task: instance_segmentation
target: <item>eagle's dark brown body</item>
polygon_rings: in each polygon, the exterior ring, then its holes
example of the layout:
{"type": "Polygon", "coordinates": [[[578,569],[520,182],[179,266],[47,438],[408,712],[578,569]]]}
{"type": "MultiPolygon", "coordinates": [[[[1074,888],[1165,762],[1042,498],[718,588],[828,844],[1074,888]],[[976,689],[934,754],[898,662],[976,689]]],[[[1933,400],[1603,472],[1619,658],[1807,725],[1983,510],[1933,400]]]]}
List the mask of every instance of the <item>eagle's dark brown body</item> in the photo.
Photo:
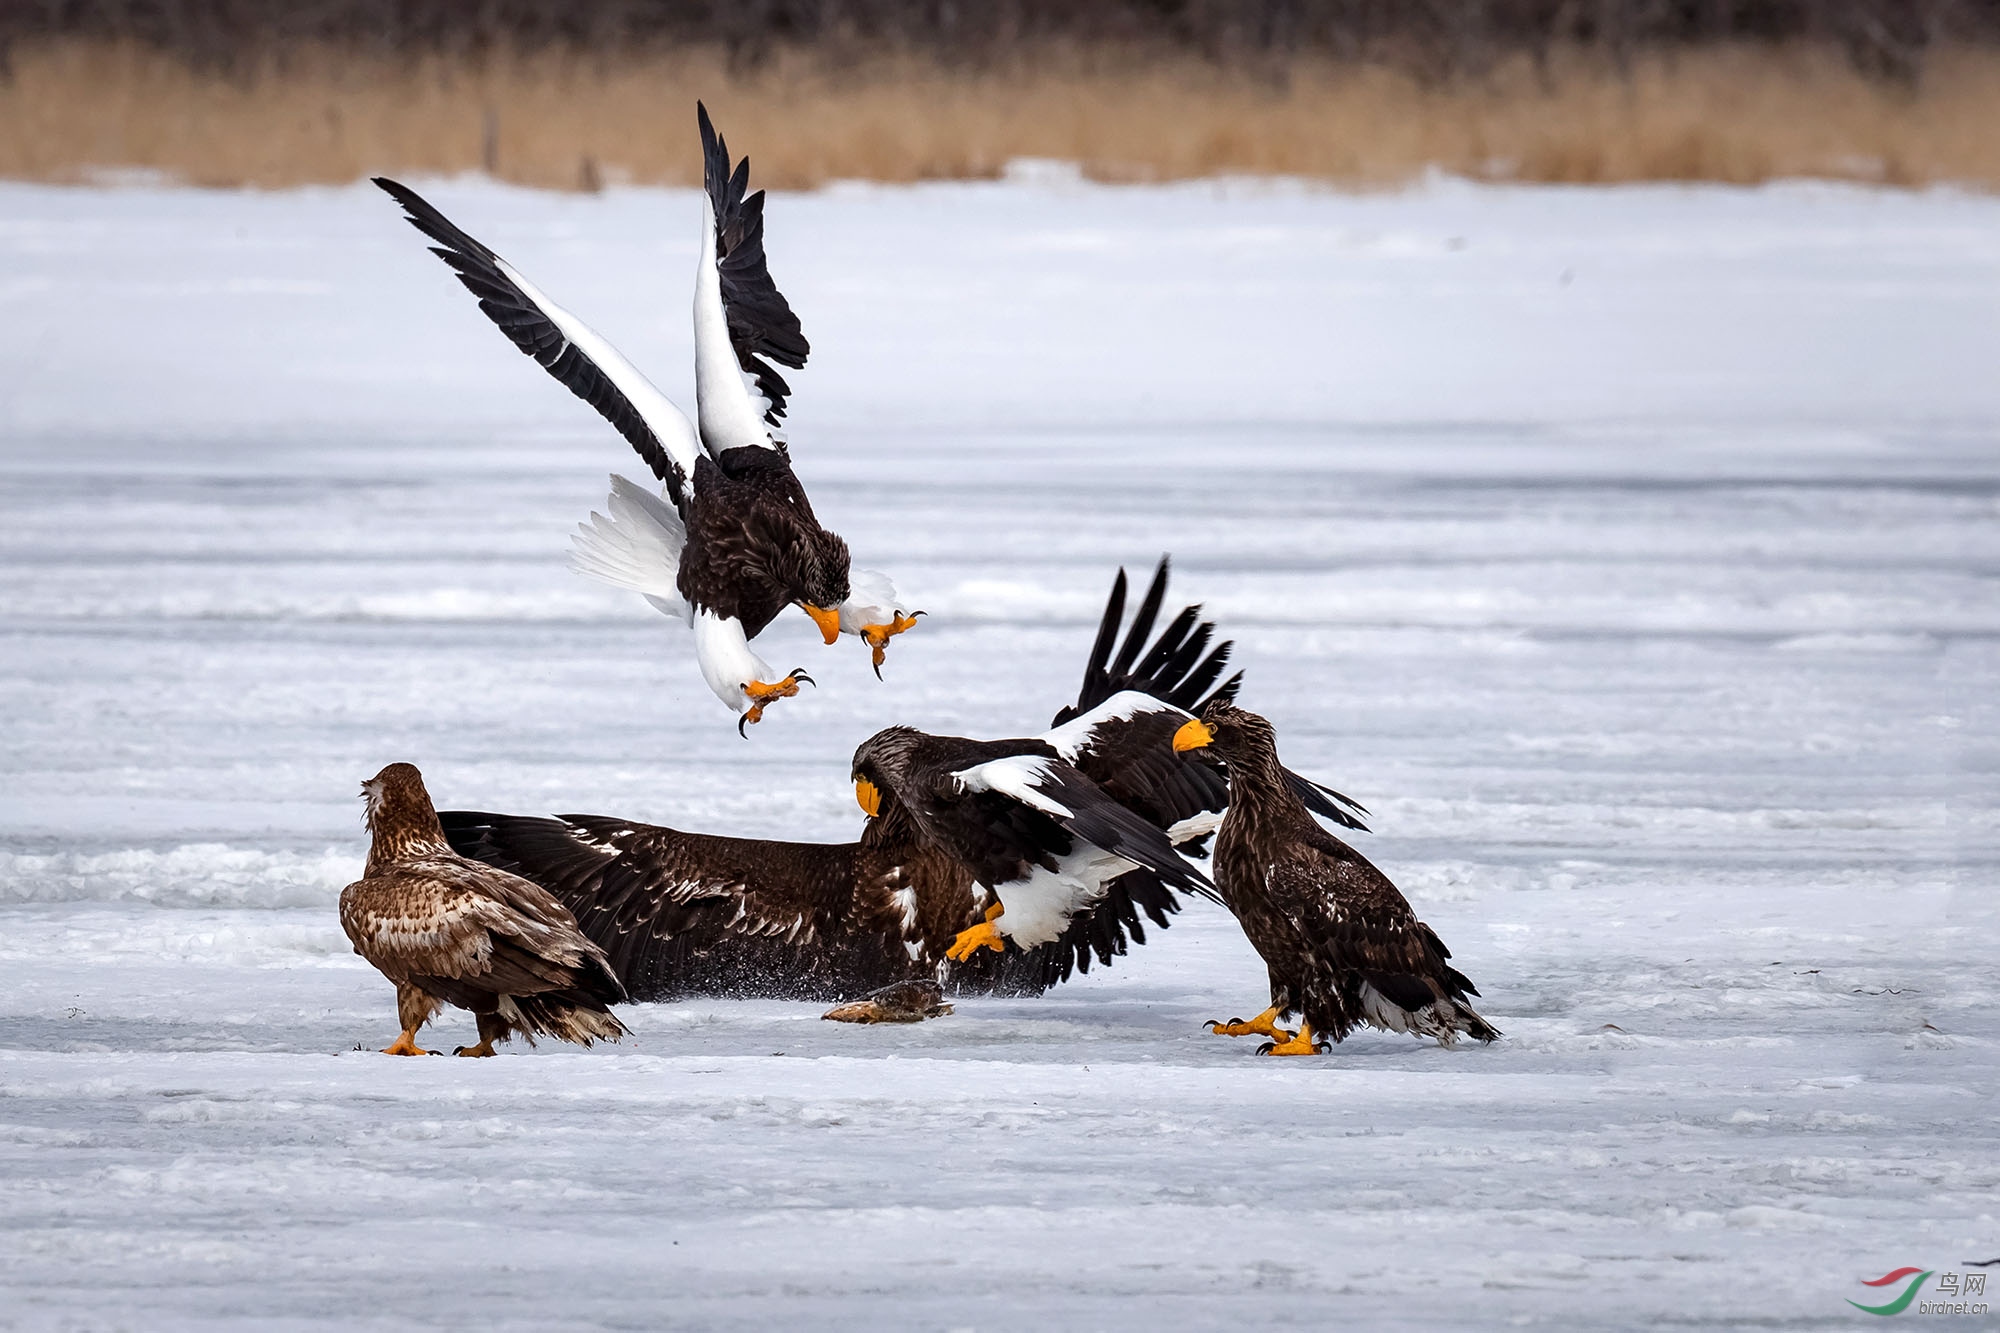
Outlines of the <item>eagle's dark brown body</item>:
{"type": "Polygon", "coordinates": [[[1469,1006],[1477,988],[1449,964],[1450,953],[1389,880],[1360,854],[1317,824],[1279,767],[1272,730],[1265,719],[1220,700],[1201,712],[1214,749],[1229,765],[1230,804],[1216,837],[1213,855],[1214,881],[1269,970],[1272,1008],[1279,1013],[1301,1012],[1315,1035],[1339,1042],[1358,1024],[1433,1036],[1448,1046],[1462,1033],[1488,1042],[1501,1035],[1469,1006]]]}
{"type": "Polygon", "coordinates": [[[695,483],[682,508],[689,535],[676,577],[676,587],[692,608],[741,621],[747,638],[754,638],[787,607],[802,602],[821,607],[837,607],[849,598],[850,556],[845,540],[820,526],[784,450],[746,446],[724,451],[718,460],[697,459],[695,483]]]}

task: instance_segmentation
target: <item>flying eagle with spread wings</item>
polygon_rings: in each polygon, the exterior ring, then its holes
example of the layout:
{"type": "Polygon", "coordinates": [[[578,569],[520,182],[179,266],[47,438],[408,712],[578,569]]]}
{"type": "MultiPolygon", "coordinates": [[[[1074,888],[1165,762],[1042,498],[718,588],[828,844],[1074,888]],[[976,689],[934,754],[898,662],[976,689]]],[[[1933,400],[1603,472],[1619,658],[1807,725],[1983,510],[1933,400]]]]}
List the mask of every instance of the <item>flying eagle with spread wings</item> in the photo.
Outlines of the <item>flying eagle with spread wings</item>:
{"type": "Polygon", "coordinates": [[[847,632],[869,645],[878,676],[888,641],[916,623],[885,575],[851,568],[847,544],[820,524],[791,464],[780,426],[791,390],[777,367],[803,368],[810,350],[798,318],[770,275],[764,248],[764,193],[748,191],[749,159],[732,165],[726,145],[698,103],[704,158],[703,224],[693,306],[697,425],[602,337],[542,293],[524,275],[403,184],[376,177],[505,336],[618,429],[662,484],[662,495],[614,475],[606,514],[593,513],[576,535],[572,566],[593,577],[641,593],[659,611],[689,623],[702,676],[716,696],[738,714],[739,731],[812,678],[796,668],[780,676],[749,645],[789,605],[803,609],[830,645],[847,632]]]}
{"type": "Polygon", "coordinates": [[[1488,1043],[1502,1035],[1470,1006],[1478,989],[1449,963],[1450,951],[1387,877],[1350,846],[1317,824],[1278,760],[1274,731],[1269,721],[1226,700],[1213,700],[1179,728],[1170,742],[1174,753],[1213,753],[1227,765],[1231,800],[1216,836],[1212,860],[1216,884],[1269,971],[1270,1006],[1256,1018],[1209,1025],[1219,1034],[1269,1036],[1261,1051],[1273,1055],[1311,1055],[1323,1049],[1318,1038],[1339,1042],[1357,1025],[1432,1037],[1449,1047],[1463,1034],[1488,1043]],[[1293,1010],[1304,1016],[1296,1033],[1277,1026],[1293,1010]]]}
{"type": "Polygon", "coordinates": [[[582,934],[571,913],[542,887],[454,852],[447,842],[418,769],[395,762],[362,785],[372,844],[362,879],[346,887],[338,903],[341,924],[356,951],[395,984],[401,1034],[383,1053],[409,1056],[431,1054],[416,1044],[417,1031],[448,1003],[475,1013],[480,1042],[456,1051],[461,1056],[494,1056],[494,1044],[518,1033],[531,1043],[540,1035],[589,1046],[594,1040],[616,1040],[627,1031],[608,1007],[627,999],[602,950],[582,934]]]}

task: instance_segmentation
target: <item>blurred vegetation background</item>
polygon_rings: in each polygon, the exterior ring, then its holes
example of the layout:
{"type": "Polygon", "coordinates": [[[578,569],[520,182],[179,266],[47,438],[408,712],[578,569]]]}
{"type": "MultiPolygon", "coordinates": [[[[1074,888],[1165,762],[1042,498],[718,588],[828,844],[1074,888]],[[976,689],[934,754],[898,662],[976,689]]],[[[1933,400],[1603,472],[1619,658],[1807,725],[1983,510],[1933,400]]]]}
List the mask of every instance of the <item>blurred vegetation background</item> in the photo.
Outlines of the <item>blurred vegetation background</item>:
{"type": "Polygon", "coordinates": [[[1146,180],[1275,172],[1359,184],[1389,184],[1433,168],[1478,178],[1571,182],[1826,177],[1903,184],[2000,185],[2000,0],[947,0],[0,0],[0,176],[81,181],[137,171],[212,186],[344,182],[371,172],[482,172],[521,183],[591,190],[612,182],[691,183],[699,179],[690,104],[704,97],[770,185],[994,176],[1016,158],[1063,158],[1097,179],[1146,180]]]}

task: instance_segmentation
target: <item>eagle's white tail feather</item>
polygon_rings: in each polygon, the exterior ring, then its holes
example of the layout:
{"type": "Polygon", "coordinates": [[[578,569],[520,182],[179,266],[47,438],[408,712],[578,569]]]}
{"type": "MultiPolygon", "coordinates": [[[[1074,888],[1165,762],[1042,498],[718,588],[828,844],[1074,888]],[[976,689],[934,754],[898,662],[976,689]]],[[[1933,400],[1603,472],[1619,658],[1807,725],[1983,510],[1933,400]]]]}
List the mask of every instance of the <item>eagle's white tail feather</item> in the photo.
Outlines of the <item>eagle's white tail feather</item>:
{"type": "Polygon", "coordinates": [[[1385,1030],[1432,1037],[1445,1047],[1453,1047],[1462,1034],[1471,1033],[1477,1035],[1489,1025],[1467,1005],[1443,996],[1414,1011],[1403,1008],[1371,984],[1363,981],[1359,993],[1365,1021],[1371,1025],[1385,1030]]]}
{"type": "Polygon", "coordinates": [[[607,504],[608,516],[594,511],[572,536],[571,567],[576,573],[640,593],[665,614],[684,617],[690,613],[676,586],[679,561],[686,541],[685,525],[670,503],[624,477],[613,474],[607,504]]]}

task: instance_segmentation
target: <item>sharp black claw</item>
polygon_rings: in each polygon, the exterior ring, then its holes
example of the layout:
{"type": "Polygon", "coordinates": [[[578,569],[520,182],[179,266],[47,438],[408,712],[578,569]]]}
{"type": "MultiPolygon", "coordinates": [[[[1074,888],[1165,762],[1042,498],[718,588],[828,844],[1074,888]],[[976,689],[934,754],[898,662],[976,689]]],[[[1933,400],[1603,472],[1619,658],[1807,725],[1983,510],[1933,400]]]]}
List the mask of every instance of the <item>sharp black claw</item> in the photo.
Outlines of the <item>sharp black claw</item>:
{"type": "Polygon", "coordinates": [[[919,610],[909,613],[911,619],[913,620],[927,615],[927,612],[923,610],[919,610]]]}
{"type": "Polygon", "coordinates": [[[1257,1055],[1269,1055],[1275,1048],[1277,1043],[1273,1041],[1266,1041],[1257,1048],[1257,1055]]]}
{"type": "Polygon", "coordinates": [[[880,663],[873,663],[873,670],[878,681],[883,680],[882,672],[880,663]]]}
{"type": "Polygon", "coordinates": [[[816,686],[816,682],[804,669],[794,669],[789,675],[793,681],[816,686]]]}
{"type": "Polygon", "coordinates": [[[453,1055],[456,1056],[462,1055],[467,1048],[461,1045],[454,1048],[453,1055]]]}
{"type": "Polygon", "coordinates": [[[738,726],[739,736],[747,740],[747,732],[746,728],[748,719],[747,714],[741,714],[739,717],[738,726]]]}

